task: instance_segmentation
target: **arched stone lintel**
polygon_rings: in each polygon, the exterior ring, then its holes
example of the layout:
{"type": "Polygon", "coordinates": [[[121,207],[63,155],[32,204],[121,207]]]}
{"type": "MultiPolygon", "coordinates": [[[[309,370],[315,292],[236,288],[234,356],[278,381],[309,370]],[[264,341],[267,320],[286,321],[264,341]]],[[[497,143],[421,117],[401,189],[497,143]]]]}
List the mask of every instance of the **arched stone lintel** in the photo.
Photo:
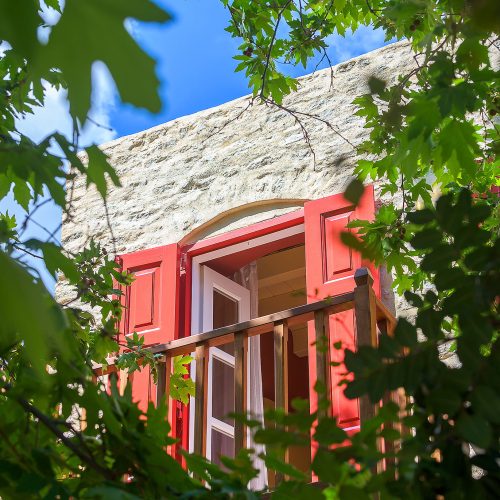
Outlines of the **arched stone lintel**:
{"type": "Polygon", "coordinates": [[[179,243],[182,246],[194,243],[205,238],[216,234],[223,231],[223,229],[241,219],[269,211],[269,217],[260,219],[263,220],[275,217],[272,213],[275,210],[290,208],[300,209],[309,199],[275,199],[260,200],[234,207],[223,212],[217,215],[206,222],[196,227],[183,237],[179,243]]]}

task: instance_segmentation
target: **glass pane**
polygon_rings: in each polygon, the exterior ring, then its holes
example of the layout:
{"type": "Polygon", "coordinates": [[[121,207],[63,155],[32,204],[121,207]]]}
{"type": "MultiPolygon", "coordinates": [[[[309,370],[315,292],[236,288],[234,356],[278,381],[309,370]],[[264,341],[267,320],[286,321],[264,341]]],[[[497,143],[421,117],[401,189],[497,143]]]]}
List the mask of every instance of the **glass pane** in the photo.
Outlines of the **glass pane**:
{"type": "Polygon", "coordinates": [[[211,437],[212,440],[211,445],[211,461],[217,465],[221,465],[220,456],[223,455],[234,459],[234,438],[228,436],[212,428],[211,437]]]}
{"type": "Polygon", "coordinates": [[[238,323],[238,302],[215,289],[213,291],[213,327],[214,329],[229,325],[238,323]]]}
{"type": "Polygon", "coordinates": [[[212,416],[233,426],[234,424],[234,419],[227,416],[230,413],[234,412],[234,368],[223,362],[213,357],[212,362],[212,416]]]}

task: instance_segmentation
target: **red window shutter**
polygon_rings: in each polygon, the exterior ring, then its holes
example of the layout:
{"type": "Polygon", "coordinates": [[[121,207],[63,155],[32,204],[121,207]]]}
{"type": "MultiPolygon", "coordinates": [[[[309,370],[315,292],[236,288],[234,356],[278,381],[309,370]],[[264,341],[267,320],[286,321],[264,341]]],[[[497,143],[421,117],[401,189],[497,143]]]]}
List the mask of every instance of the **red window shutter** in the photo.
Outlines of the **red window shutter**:
{"type": "MultiPolygon", "coordinates": [[[[378,272],[361,259],[361,255],[342,243],[340,236],[350,221],[358,219],[369,220],[373,219],[375,211],[373,186],[367,186],[359,204],[356,208],[340,194],[308,202],[304,205],[306,257],[306,273],[308,302],[312,302],[351,291],[355,288],[354,273],[361,266],[371,267],[375,282],[375,291],[379,288],[378,272]]],[[[332,410],[342,428],[351,429],[359,426],[359,404],[357,400],[349,400],[343,396],[343,389],[337,386],[342,374],[345,370],[343,366],[332,367],[330,371],[332,410]]],[[[343,350],[334,349],[332,345],[341,340],[343,348],[355,349],[356,345],[354,322],[354,314],[351,310],[339,314],[331,315],[329,323],[331,344],[330,356],[332,361],[343,362],[343,350]]],[[[313,387],[316,380],[316,352],[313,344],[315,336],[314,326],[311,322],[309,326],[309,372],[311,403],[311,409],[316,410],[317,400],[313,387]]]]}
{"type": "Polygon", "coordinates": [[[177,337],[179,316],[178,311],[179,268],[179,249],[177,243],[166,246],[148,249],[121,256],[122,269],[134,275],[135,279],[131,286],[127,287],[122,298],[125,309],[120,330],[122,336],[130,335],[135,332],[144,336],[145,345],[149,345],[166,342],[177,337]]]}
{"type": "MultiPolygon", "coordinates": [[[[126,287],[122,302],[125,307],[120,327],[120,338],[121,350],[126,342],[126,336],[136,332],[144,337],[144,346],[168,342],[178,337],[179,313],[179,292],[180,258],[179,248],[177,244],[171,244],[166,246],[143,250],[119,256],[123,269],[133,274],[135,278],[131,286],[126,287]]],[[[149,368],[130,374],[129,381],[132,385],[132,395],[134,400],[138,402],[141,409],[146,410],[149,401],[156,403],[156,389],[152,381],[149,368]]]]}

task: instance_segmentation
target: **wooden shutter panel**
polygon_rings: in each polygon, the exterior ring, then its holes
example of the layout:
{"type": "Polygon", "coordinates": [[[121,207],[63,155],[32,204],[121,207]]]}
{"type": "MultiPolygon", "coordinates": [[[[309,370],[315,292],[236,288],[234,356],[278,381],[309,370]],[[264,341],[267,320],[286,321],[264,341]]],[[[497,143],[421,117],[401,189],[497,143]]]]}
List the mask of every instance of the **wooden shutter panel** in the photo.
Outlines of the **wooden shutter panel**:
{"type": "MultiPolygon", "coordinates": [[[[305,229],[306,277],[308,302],[314,302],[318,300],[352,291],[355,287],[354,276],[355,270],[362,266],[370,267],[375,280],[375,291],[379,288],[378,272],[366,262],[362,262],[361,255],[344,245],[340,238],[341,233],[346,230],[346,226],[350,221],[358,219],[369,220],[373,219],[375,211],[373,186],[367,186],[359,204],[356,208],[340,194],[308,202],[304,205],[305,229]]],[[[354,311],[350,310],[342,313],[330,316],[329,324],[330,334],[330,360],[343,363],[343,348],[355,349],[356,345],[354,318],[354,311]],[[342,350],[333,349],[333,343],[342,341],[342,350]]],[[[345,369],[342,365],[330,369],[332,412],[338,419],[339,424],[342,428],[354,430],[359,427],[359,404],[357,400],[349,400],[344,397],[342,388],[337,386],[345,369]]],[[[316,378],[316,352],[313,343],[315,338],[314,323],[309,324],[309,370],[311,409],[316,410],[317,400],[314,385],[316,378]]]]}
{"type": "MultiPolygon", "coordinates": [[[[134,274],[135,279],[131,286],[126,287],[124,296],[120,299],[125,308],[120,327],[120,343],[124,345],[127,336],[136,332],[144,337],[144,346],[167,342],[178,337],[179,313],[179,294],[180,256],[178,244],[171,244],[166,246],[143,250],[119,256],[123,269],[134,274]]],[[[141,409],[146,410],[149,401],[156,403],[156,391],[148,368],[130,374],[129,381],[132,385],[132,395],[134,400],[138,402],[141,409]]]]}
{"type": "Polygon", "coordinates": [[[122,269],[133,274],[135,279],[131,286],[127,287],[122,298],[125,309],[120,330],[123,338],[136,332],[144,336],[145,345],[149,345],[166,342],[177,337],[178,324],[179,249],[177,243],[166,246],[143,250],[120,256],[122,263],[122,269]]]}

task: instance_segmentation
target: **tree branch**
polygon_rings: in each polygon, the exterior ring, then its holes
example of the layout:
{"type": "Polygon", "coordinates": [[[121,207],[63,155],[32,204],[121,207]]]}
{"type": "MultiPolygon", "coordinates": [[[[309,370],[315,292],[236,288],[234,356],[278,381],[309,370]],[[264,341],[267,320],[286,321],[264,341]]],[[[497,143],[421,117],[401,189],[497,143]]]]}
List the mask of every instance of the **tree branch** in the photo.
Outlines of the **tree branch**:
{"type": "MultiPolygon", "coordinates": [[[[55,422],[36,407],[20,396],[16,396],[15,399],[24,409],[27,413],[31,414],[35,417],[42,423],[69,449],[85,463],[89,465],[93,469],[107,479],[112,481],[117,479],[111,470],[105,468],[98,464],[92,455],[83,451],[70,440],[57,426],[55,422]]],[[[72,431],[75,435],[79,433],[71,427],[72,431]]],[[[3,387],[8,390],[8,387],[3,387]]]]}
{"type": "Polygon", "coordinates": [[[261,99],[265,100],[265,80],[267,73],[269,67],[272,49],[274,45],[277,33],[278,28],[281,21],[281,17],[284,12],[291,2],[291,0],[288,0],[285,4],[281,9],[278,14],[271,41],[268,48],[267,54],[261,81],[262,82],[260,94],[261,99]]]}

